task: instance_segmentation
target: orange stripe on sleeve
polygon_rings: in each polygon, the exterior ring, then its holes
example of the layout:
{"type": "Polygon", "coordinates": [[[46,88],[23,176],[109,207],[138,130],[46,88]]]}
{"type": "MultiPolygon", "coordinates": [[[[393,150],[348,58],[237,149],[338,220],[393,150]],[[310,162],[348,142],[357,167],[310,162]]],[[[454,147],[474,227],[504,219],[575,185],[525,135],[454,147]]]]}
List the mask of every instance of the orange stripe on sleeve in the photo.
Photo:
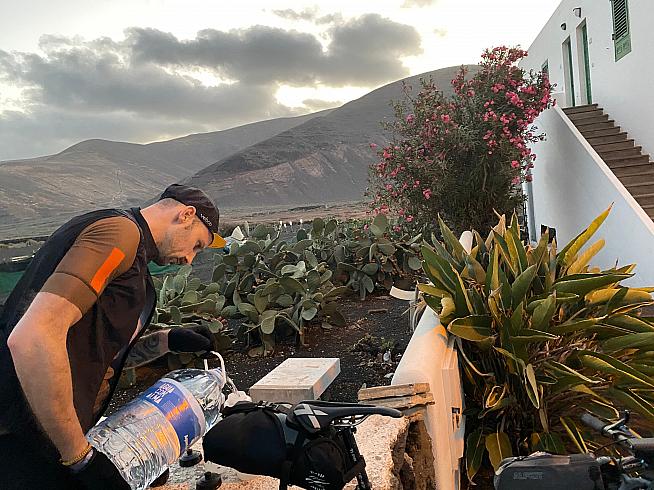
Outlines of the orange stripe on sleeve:
{"type": "Polygon", "coordinates": [[[109,255],[102,265],[99,268],[93,277],[90,284],[91,288],[98,294],[99,294],[111,273],[117,268],[125,257],[124,252],[118,248],[114,247],[109,255]]]}

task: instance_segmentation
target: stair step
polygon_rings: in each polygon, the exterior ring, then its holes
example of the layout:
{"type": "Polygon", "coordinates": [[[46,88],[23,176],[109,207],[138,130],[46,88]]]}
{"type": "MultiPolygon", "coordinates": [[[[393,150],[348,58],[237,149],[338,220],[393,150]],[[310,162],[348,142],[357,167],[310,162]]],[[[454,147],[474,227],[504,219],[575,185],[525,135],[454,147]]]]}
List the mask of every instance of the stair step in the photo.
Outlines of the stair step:
{"type": "Polygon", "coordinates": [[[609,114],[599,114],[592,117],[587,118],[573,121],[576,126],[580,129],[586,126],[590,125],[609,121],[609,114]]]}
{"type": "Polygon", "coordinates": [[[563,111],[567,114],[573,114],[581,112],[591,111],[597,109],[599,104],[595,103],[593,104],[585,105],[573,107],[564,108],[563,111]]]}
{"type": "MultiPolygon", "coordinates": [[[[612,130],[610,130],[613,134],[604,135],[589,137],[586,138],[590,144],[594,147],[596,146],[623,142],[628,140],[628,134],[625,132],[620,132],[616,133],[612,130]]],[[[615,128],[615,129],[619,131],[619,128],[615,128]]]]}
{"type": "Polygon", "coordinates": [[[649,206],[654,206],[654,191],[653,193],[641,195],[639,196],[633,196],[636,200],[642,207],[649,206]]]}
{"type": "Polygon", "coordinates": [[[640,155],[638,156],[620,156],[605,158],[603,158],[606,164],[612,168],[620,166],[630,166],[650,163],[650,159],[649,155],[640,155]]]}
{"type": "Polygon", "coordinates": [[[605,115],[601,109],[598,110],[568,114],[569,119],[577,124],[581,121],[598,117],[609,116],[605,115]]]}
{"type": "Polygon", "coordinates": [[[642,179],[649,178],[644,175],[650,175],[654,170],[654,166],[650,163],[641,163],[643,164],[627,165],[621,166],[611,167],[611,169],[616,176],[624,183],[626,177],[634,177],[642,179]]]}
{"type": "MultiPolygon", "coordinates": [[[[643,186],[647,186],[654,183],[654,164],[651,169],[639,172],[635,174],[630,174],[622,175],[618,177],[624,186],[628,189],[632,188],[636,189],[643,186]]],[[[628,192],[634,193],[630,191],[628,192]]]]}
{"type": "Polygon", "coordinates": [[[642,156],[642,147],[638,146],[639,147],[635,147],[624,149],[611,150],[598,152],[602,157],[606,161],[612,161],[619,158],[635,157],[642,156]]]}
{"type": "Polygon", "coordinates": [[[586,137],[588,132],[593,132],[599,130],[605,130],[615,128],[614,122],[616,122],[612,120],[607,121],[590,124],[579,126],[577,126],[578,130],[586,137]]]}
{"type": "Polygon", "coordinates": [[[620,141],[602,142],[603,143],[595,142],[590,142],[592,147],[599,153],[612,152],[614,151],[631,149],[635,147],[635,143],[633,139],[625,139],[620,141]]]}
{"type": "Polygon", "coordinates": [[[615,137],[619,136],[624,135],[626,139],[627,133],[625,132],[621,132],[620,127],[613,126],[613,127],[607,129],[603,129],[591,131],[583,131],[582,133],[587,140],[592,143],[594,139],[598,138],[611,137],[615,137]]]}

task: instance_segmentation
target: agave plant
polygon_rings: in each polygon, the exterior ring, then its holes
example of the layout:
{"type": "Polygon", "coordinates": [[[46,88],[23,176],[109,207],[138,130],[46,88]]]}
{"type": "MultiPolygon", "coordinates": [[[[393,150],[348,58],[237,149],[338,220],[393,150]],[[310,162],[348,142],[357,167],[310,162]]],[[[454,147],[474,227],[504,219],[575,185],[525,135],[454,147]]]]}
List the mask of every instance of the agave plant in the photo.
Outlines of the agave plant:
{"type": "Polygon", "coordinates": [[[630,408],[650,422],[654,422],[654,349],[654,322],[638,315],[641,308],[652,304],[651,288],[630,288],[620,283],[633,276],[634,265],[601,270],[588,264],[604,245],[602,238],[583,250],[610,211],[610,207],[561,250],[544,233],[536,247],[526,246],[519,240],[519,228],[515,215],[508,227],[503,216],[485,240],[475,231],[472,250],[468,253],[444,223],[439,219],[443,241],[433,240],[433,246],[423,245],[423,269],[432,284],[419,284],[425,300],[440,316],[441,322],[456,339],[463,369],[467,419],[466,462],[469,480],[476,474],[486,452],[495,469],[504,457],[540,450],[556,453],[585,452],[598,447],[592,436],[575,422],[584,410],[604,419],[617,419],[617,408],[630,408]]]}

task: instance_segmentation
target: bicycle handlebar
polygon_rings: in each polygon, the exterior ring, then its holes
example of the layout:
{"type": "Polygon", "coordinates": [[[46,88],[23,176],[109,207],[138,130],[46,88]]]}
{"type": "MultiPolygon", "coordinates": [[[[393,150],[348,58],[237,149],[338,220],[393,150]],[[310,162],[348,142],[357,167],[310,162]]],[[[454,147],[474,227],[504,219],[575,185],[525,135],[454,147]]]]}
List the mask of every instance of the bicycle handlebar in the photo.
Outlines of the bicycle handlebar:
{"type": "Polygon", "coordinates": [[[639,452],[644,452],[642,451],[649,452],[654,451],[654,438],[634,438],[628,440],[628,443],[633,450],[639,452]]]}
{"type": "Polygon", "coordinates": [[[581,420],[584,424],[593,429],[604,435],[604,428],[609,424],[606,424],[599,419],[587,413],[581,414],[581,420]]]}

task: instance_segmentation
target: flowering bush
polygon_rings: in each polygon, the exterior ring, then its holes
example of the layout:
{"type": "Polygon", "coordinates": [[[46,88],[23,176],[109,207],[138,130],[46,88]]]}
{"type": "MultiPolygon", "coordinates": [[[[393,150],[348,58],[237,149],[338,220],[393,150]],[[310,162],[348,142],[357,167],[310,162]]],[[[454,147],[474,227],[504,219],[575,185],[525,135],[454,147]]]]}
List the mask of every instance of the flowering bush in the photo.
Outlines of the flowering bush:
{"type": "Polygon", "coordinates": [[[518,186],[523,181],[531,181],[535,157],[528,144],[544,139],[544,134],[538,134],[532,123],[541,112],[552,105],[549,81],[544,73],[525,72],[515,64],[528,54],[521,49],[502,46],[484,52],[478,70],[470,77],[463,66],[452,83],[453,93],[449,98],[429,79],[421,79],[421,91],[414,97],[410,86],[405,86],[405,100],[394,103],[395,119],[389,126],[393,134],[392,144],[378,150],[379,162],[371,166],[371,191],[373,214],[396,214],[400,224],[411,224],[416,220],[423,224],[434,224],[434,217],[440,214],[457,230],[476,228],[481,232],[489,230],[495,220],[494,210],[500,213],[511,213],[523,199],[518,186]]]}

